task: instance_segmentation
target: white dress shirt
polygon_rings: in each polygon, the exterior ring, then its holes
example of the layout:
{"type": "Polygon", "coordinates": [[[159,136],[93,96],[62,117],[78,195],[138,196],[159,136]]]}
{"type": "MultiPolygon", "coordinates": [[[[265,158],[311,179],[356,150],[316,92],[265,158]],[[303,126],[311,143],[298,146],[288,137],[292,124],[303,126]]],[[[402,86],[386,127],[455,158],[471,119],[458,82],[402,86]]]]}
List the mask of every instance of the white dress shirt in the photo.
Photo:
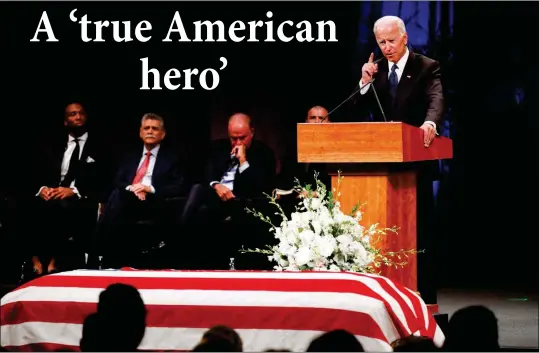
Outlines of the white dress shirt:
{"type": "MultiPolygon", "coordinates": [[[[397,77],[398,82],[400,83],[404,68],[408,60],[409,56],[409,52],[408,48],[407,48],[405,53],[401,59],[396,63],[397,67],[395,70],[397,77]]],[[[368,90],[371,84],[372,83],[367,83],[365,86],[360,79],[359,83],[360,89],[360,94],[365,95],[368,90]]],[[[395,63],[391,62],[390,62],[388,60],[388,80],[395,63]]],[[[431,124],[436,130],[436,125],[434,122],[430,121],[425,121],[425,123],[431,124]]]]}
{"type": "MultiPolygon", "coordinates": [[[[223,176],[220,181],[214,181],[210,182],[210,186],[212,187],[216,184],[222,184],[232,191],[233,189],[235,175],[238,168],[237,164],[233,165],[235,166],[230,167],[227,171],[223,176]]],[[[249,166],[249,164],[247,160],[246,162],[239,166],[239,173],[243,173],[249,166]]]]}
{"type": "MultiPolygon", "coordinates": [[[[64,153],[63,158],[61,165],[61,176],[60,181],[63,181],[68,172],[71,158],[76,146],[75,139],[72,135],[69,135],[67,145],[64,153]]],[[[84,147],[88,137],[88,133],[86,132],[78,138],[79,148],[79,154],[78,158],[80,159],[82,155],[84,147]]],[[[81,196],[76,186],[76,181],[75,179],[71,182],[70,187],[76,195],[80,198],[81,196]]],[[[48,186],[42,186],[36,195],[38,197],[43,188],[48,186]]]]}
{"type": "MultiPolygon", "coordinates": [[[[145,175],[140,183],[146,186],[149,186],[151,190],[150,193],[155,193],[155,189],[152,185],[152,178],[153,172],[155,165],[156,159],[161,145],[157,145],[150,151],[144,146],[143,151],[140,161],[138,165],[137,170],[141,167],[143,163],[146,158],[147,153],[149,152],[151,153],[150,157],[150,161],[145,175]]],[[[131,185],[128,185],[125,189],[131,191],[131,185]]]]}

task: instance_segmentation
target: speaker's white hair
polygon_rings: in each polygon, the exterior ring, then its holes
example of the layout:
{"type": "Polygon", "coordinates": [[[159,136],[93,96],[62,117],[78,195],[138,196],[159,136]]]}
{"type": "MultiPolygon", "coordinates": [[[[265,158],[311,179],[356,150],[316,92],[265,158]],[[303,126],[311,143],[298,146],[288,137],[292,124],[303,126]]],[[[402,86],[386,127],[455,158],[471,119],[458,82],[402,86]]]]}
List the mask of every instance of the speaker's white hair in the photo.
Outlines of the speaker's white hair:
{"type": "Polygon", "coordinates": [[[144,114],[141,120],[141,125],[143,124],[145,120],[156,120],[160,122],[161,123],[161,127],[164,128],[164,119],[160,116],[158,114],[152,113],[147,113],[145,114],[144,114]]]}
{"type": "Polygon", "coordinates": [[[377,20],[374,24],[373,29],[373,31],[376,35],[377,28],[380,26],[387,25],[396,24],[398,28],[401,35],[405,34],[406,32],[406,28],[404,23],[402,19],[396,16],[384,16],[377,20]]]}

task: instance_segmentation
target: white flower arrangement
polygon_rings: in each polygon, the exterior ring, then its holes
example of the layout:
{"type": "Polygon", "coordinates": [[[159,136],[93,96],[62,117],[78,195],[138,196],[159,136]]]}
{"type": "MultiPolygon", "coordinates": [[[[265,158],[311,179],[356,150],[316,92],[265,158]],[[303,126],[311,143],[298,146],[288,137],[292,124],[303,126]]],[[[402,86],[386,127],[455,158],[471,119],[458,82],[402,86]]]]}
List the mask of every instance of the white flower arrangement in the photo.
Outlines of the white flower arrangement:
{"type": "Polygon", "coordinates": [[[360,224],[362,217],[361,209],[363,205],[357,204],[349,216],[341,211],[339,201],[334,196],[340,197],[339,186],[343,178],[339,171],[337,186],[333,191],[328,193],[324,184],[318,180],[318,173],[315,172],[315,190],[309,185],[302,187],[296,177],[294,190],[298,193],[300,198],[298,206],[289,219],[279,204],[276,195],[267,195],[269,202],[279,208],[277,213],[282,219],[280,226],[274,226],[270,218],[253,209],[245,209],[271,226],[270,230],[278,241],[278,244],[273,246],[267,245],[267,249],[241,249],[240,252],[260,253],[268,256],[268,260],[277,263],[273,268],[277,271],[300,271],[304,270],[325,271],[344,271],[374,273],[379,273],[382,266],[389,266],[402,267],[407,263],[404,259],[410,254],[418,252],[414,249],[404,250],[396,252],[384,252],[375,246],[381,236],[385,236],[389,233],[397,234],[397,228],[379,228],[377,223],[365,227],[360,224]]]}

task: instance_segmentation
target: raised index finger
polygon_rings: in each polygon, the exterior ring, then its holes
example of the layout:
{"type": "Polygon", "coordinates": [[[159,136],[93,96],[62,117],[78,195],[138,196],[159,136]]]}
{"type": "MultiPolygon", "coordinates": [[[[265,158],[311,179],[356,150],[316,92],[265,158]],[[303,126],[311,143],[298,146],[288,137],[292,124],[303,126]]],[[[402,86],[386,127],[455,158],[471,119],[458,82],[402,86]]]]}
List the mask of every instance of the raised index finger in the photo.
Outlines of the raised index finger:
{"type": "Polygon", "coordinates": [[[374,58],[374,54],[372,52],[369,57],[368,63],[372,63],[374,58]]]}

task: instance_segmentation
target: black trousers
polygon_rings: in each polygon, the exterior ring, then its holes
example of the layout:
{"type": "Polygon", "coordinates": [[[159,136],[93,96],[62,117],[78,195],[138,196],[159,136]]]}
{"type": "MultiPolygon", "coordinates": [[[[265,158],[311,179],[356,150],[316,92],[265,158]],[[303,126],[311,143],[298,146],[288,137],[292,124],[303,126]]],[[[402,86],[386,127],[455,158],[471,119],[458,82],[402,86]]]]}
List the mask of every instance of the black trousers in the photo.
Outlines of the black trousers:
{"type": "Polygon", "coordinates": [[[269,202],[264,198],[252,198],[240,197],[227,201],[222,201],[212,187],[199,184],[193,187],[182,216],[182,222],[187,232],[185,238],[185,247],[192,250],[182,254],[186,257],[185,269],[228,270],[230,267],[230,259],[234,258],[234,267],[239,270],[269,270],[273,266],[267,259],[266,255],[239,252],[243,248],[263,248],[272,241],[272,236],[269,232],[270,226],[248,213],[246,208],[253,208],[267,214],[263,209],[269,202]]]}
{"type": "Polygon", "coordinates": [[[37,196],[33,203],[33,217],[29,221],[26,232],[31,235],[30,251],[32,256],[38,256],[42,262],[53,258],[57,259],[61,268],[79,268],[84,266],[84,253],[90,251],[91,237],[95,228],[97,219],[97,202],[80,199],[75,196],[64,200],[51,200],[45,201],[37,196]],[[41,228],[41,232],[35,232],[36,228],[41,228]]]}
{"type": "MultiPolygon", "coordinates": [[[[165,211],[165,200],[157,198],[149,193],[144,201],[139,199],[130,191],[117,189],[112,194],[106,206],[96,234],[93,255],[94,264],[98,255],[103,256],[102,266],[107,267],[118,268],[126,266],[141,267],[140,257],[145,253],[158,246],[161,241],[165,241],[172,229],[166,229],[163,225],[167,215],[165,211]]],[[[144,267],[152,266],[144,263],[144,267]]]]}
{"type": "Polygon", "coordinates": [[[417,249],[425,251],[417,255],[418,283],[418,290],[423,300],[428,304],[437,304],[437,286],[438,282],[437,277],[441,272],[436,269],[437,243],[436,219],[432,173],[419,172],[417,182],[417,249]]]}

